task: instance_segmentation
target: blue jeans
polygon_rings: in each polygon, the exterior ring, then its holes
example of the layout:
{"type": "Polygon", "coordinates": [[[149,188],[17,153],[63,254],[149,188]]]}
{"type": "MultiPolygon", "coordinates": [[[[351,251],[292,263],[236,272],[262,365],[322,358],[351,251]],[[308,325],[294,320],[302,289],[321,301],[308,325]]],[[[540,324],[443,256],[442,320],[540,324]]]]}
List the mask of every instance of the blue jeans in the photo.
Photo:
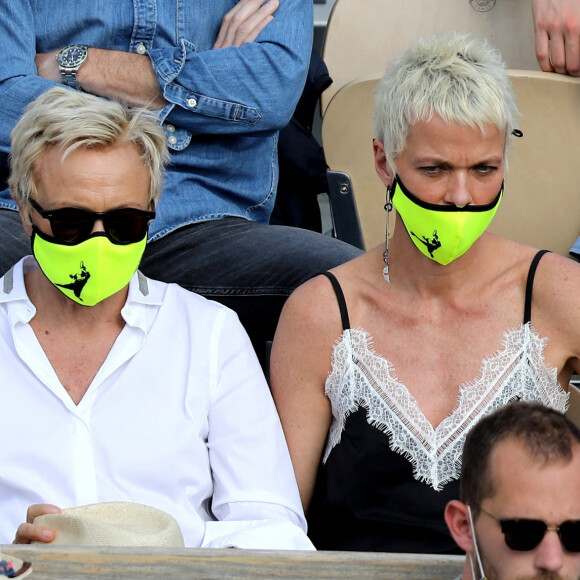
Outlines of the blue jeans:
{"type": "Polygon", "coordinates": [[[18,212],[6,209],[0,208],[0,277],[23,257],[32,253],[30,238],[24,232],[20,217],[18,212]]]}
{"type": "MultiPolygon", "coordinates": [[[[236,312],[249,335],[259,358],[264,363],[266,341],[272,340],[280,313],[285,301],[293,289],[313,276],[361,254],[361,250],[328,236],[302,229],[284,226],[265,225],[240,218],[226,218],[186,226],[148,245],[139,269],[150,278],[177,283],[187,289],[228,306],[236,312]]],[[[16,212],[0,209],[0,229],[1,235],[0,276],[23,256],[31,253],[29,240],[25,235],[16,212]]]]}

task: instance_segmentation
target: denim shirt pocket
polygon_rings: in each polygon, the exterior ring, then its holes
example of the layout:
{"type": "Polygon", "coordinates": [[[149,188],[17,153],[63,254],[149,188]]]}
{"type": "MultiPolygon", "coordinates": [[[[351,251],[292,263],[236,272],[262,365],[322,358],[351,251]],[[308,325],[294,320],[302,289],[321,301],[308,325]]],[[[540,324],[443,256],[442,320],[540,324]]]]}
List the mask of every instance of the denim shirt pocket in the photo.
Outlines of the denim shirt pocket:
{"type": "Polygon", "coordinates": [[[192,139],[192,133],[188,130],[176,127],[176,126],[168,122],[163,122],[162,127],[165,133],[168,146],[171,150],[178,151],[184,150],[190,143],[192,139]]]}

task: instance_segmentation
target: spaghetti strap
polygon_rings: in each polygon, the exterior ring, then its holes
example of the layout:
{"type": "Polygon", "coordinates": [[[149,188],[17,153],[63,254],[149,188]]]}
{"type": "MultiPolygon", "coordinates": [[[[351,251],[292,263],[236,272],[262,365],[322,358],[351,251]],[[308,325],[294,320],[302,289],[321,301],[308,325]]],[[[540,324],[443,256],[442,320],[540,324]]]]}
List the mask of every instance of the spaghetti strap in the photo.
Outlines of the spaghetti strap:
{"type": "Polygon", "coordinates": [[[532,260],[528,274],[525,293],[524,324],[531,322],[531,309],[533,285],[536,271],[539,262],[543,255],[550,252],[550,250],[539,250],[532,260]]]}
{"type": "Polygon", "coordinates": [[[341,317],[342,325],[344,331],[350,329],[350,323],[345,298],[341,287],[338,281],[334,275],[327,271],[322,273],[324,275],[329,279],[332,285],[336,295],[341,317]]]}

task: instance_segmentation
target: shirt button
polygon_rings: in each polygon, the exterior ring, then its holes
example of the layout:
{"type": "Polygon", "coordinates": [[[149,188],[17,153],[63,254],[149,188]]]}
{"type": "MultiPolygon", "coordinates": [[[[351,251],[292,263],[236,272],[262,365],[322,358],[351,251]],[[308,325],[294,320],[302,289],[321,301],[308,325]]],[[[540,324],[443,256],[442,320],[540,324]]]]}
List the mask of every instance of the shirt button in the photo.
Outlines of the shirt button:
{"type": "Polygon", "coordinates": [[[166,127],[167,131],[172,132],[174,132],[176,127],[171,124],[167,124],[166,127]]]}
{"type": "Polygon", "coordinates": [[[144,43],[141,42],[138,46],[136,50],[138,54],[142,55],[146,53],[146,48],[144,44],[144,43]]]}
{"type": "Polygon", "coordinates": [[[168,142],[172,145],[175,145],[177,142],[177,138],[173,135],[168,138],[168,142]]]}
{"type": "Polygon", "coordinates": [[[188,98],[186,102],[187,102],[188,107],[193,108],[195,108],[197,105],[197,100],[194,98],[188,98]]]}

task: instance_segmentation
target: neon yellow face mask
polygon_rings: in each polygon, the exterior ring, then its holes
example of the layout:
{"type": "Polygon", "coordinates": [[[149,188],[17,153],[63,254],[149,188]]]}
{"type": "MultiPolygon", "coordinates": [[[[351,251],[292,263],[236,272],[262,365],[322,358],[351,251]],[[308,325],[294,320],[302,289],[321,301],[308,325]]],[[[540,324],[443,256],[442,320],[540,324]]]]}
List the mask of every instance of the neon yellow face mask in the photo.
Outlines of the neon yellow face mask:
{"type": "Polygon", "coordinates": [[[463,255],[484,232],[491,222],[497,210],[503,194],[503,182],[497,197],[489,204],[476,206],[468,205],[462,208],[451,205],[440,205],[427,203],[420,200],[408,191],[397,176],[394,183],[394,188],[391,198],[393,204],[400,216],[409,235],[418,249],[427,257],[445,266],[463,255]]]}
{"type": "Polygon", "coordinates": [[[146,245],[147,235],[139,242],[128,244],[114,244],[106,236],[104,232],[97,232],[84,241],[74,245],[63,244],[34,228],[32,239],[32,251],[41,269],[50,282],[71,300],[85,306],[93,306],[111,296],[126,286],[139,266],[146,245]]]}

